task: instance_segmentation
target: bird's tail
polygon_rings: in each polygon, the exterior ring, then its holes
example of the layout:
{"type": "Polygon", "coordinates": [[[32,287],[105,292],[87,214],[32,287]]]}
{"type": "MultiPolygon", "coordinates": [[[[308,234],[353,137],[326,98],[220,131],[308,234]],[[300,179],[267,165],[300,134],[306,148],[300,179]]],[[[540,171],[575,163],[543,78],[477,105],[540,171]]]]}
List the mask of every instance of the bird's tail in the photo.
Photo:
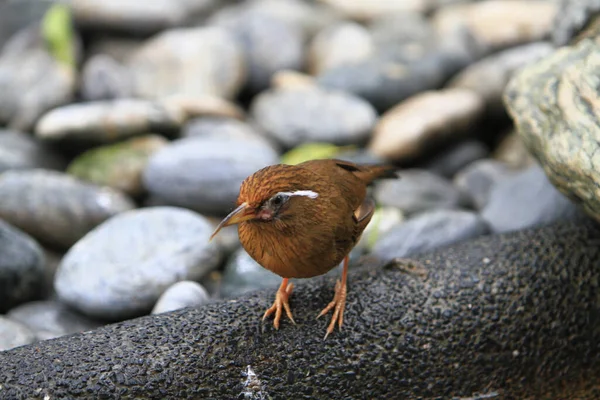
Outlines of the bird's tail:
{"type": "Polygon", "coordinates": [[[355,172],[358,177],[367,184],[379,179],[398,179],[399,177],[397,174],[397,167],[389,165],[361,165],[359,171],[355,172]]]}

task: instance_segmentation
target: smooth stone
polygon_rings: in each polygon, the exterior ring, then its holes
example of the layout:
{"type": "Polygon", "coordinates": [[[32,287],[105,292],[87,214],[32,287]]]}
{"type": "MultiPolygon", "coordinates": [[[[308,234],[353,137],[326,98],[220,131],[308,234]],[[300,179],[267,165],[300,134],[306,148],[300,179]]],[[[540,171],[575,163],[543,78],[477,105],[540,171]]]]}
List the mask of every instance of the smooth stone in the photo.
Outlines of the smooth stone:
{"type": "Polygon", "coordinates": [[[73,99],[76,87],[77,76],[74,66],[58,61],[53,56],[48,50],[48,46],[42,37],[39,26],[33,26],[24,28],[12,37],[5,45],[0,55],[0,121],[0,126],[5,125],[11,129],[25,132],[32,130],[36,122],[45,112],[59,106],[70,103],[73,99]]]}
{"type": "Polygon", "coordinates": [[[246,69],[244,53],[234,37],[227,30],[216,27],[198,27],[196,28],[182,28],[164,31],[151,38],[138,49],[131,57],[128,64],[134,83],[134,95],[141,98],[156,99],[175,94],[179,95],[194,96],[209,95],[231,99],[236,96],[246,81],[246,69]]]}
{"type": "Polygon", "coordinates": [[[295,89],[310,88],[316,86],[316,81],[313,76],[301,72],[289,70],[281,70],[276,72],[273,76],[271,80],[271,87],[274,89],[295,89]]]}
{"type": "Polygon", "coordinates": [[[504,107],[502,97],[504,90],[513,73],[521,68],[546,56],[554,51],[554,47],[548,42],[536,42],[501,51],[474,63],[466,68],[453,78],[447,85],[447,87],[469,89],[479,94],[484,100],[489,111],[494,114],[498,114],[504,111],[504,107]]]}
{"type": "Polygon", "coordinates": [[[413,214],[434,209],[454,209],[463,207],[467,207],[471,205],[471,199],[452,184],[449,180],[425,170],[417,169],[405,169],[398,173],[400,179],[389,179],[383,180],[375,184],[374,195],[379,205],[397,207],[406,214],[413,214]]]}
{"type": "Polygon", "coordinates": [[[247,293],[257,290],[266,288],[275,289],[281,284],[282,278],[278,275],[264,268],[253,259],[243,248],[239,248],[228,260],[224,270],[220,290],[221,297],[226,298],[235,298],[247,293]]]}
{"type": "Polygon", "coordinates": [[[46,340],[55,338],[70,334],[92,330],[102,325],[101,324],[75,312],[56,300],[50,300],[48,301],[39,301],[26,303],[18,307],[14,308],[7,313],[5,317],[22,324],[29,328],[35,335],[38,340],[46,340]]]}
{"type": "Polygon", "coordinates": [[[137,197],[143,194],[142,173],[151,155],[166,146],[168,142],[164,137],[157,135],[147,135],[125,140],[115,144],[102,146],[91,149],[77,156],[69,165],[66,172],[82,180],[102,186],[108,186],[121,191],[133,197],[137,197]]]}
{"type": "Polygon", "coordinates": [[[402,211],[394,207],[377,207],[369,223],[363,232],[360,239],[355,248],[356,249],[364,250],[366,252],[371,252],[375,244],[382,238],[386,237],[389,231],[396,225],[404,221],[405,219],[402,211]]]}
{"type": "Polygon", "coordinates": [[[600,38],[595,40],[585,39],[575,45],[559,49],[549,56],[520,70],[510,81],[504,95],[505,104],[518,133],[531,153],[540,163],[553,184],[563,193],[573,200],[581,204],[584,211],[600,222],[600,193],[597,186],[600,181],[600,152],[598,114],[600,107],[600,97],[598,91],[600,80],[598,72],[600,68],[600,38]]]}
{"type": "Polygon", "coordinates": [[[222,98],[210,95],[172,95],[164,98],[160,102],[168,108],[179,109],[184,115],[186,121],[193,118],[206,117],[217,117],[230,118],[242,120],[246,117],[245,112],[240,106],[233,102],[222,98]]]}
{"type": "Polygon", "coordinates": [[[80,91],[83,100],[88,101],[108,100],[113,99],[130,97],[133,91],[132,84],[132,79],[126,67],[108,55],[103,54],[99,54],[90,57],[86,62],[81,73],[80,91]]]}
{"type": "Polygon", "coordinates": [[[288,148],[307,142],[328,142],[339,145],[352,144],[358,144],[367,140],[377,119],[377,114],[375,110],[370,104],[358,97],[339,91],[323,89],[315,87],[303,89],[271,89],[263,92],[254,99],[251,105],[251,114],[257,124],[267,135],[288,148]]]}
{"type": "Polygon", "coordinates": [[[216,117],[204,117],[190,120],[182,129],[181,134],[182,137],[194,137],[207,139],[210,138],[234,141],[252,141],[272,147],[275,151],[279,150],[272,140],[268,139],[254,126],[249,123],[235,119],[216,117]]]}
{"type": "Polygon", "coordinates": [[[154,207],[128,211],[108,220],[90,232],[70,249],[63,258],[55,275],[55,289],[59,300],[90,317],[109,320],[121,320],[148,313],[161,295],[170,285],[182,280],[197,281],[216,267],[222,259],[218,245],[208,241],[213,229],[207,219],[191,211],[173,207],[154,207]]]}
{"type": "Polygon", "coordinates": [[[239,20],[240,16],[251,13],[258,13],[269,16],[278,20],[283,21],[288,25],[300,28],[303,32],[305,37],[311,37],[321,30],[328,26],[341,20],[341,16],[329,7],[318,2],[309,2],[302,0],[246,0],[221,9],[217,11],[211,16],[210,20],[215,21],[219,21],[224,23],[239,20]]]}
{"type": "Polygon", "coordinates": [[[185,115],[180,108],[170,107],[165,103],[139,99],[119,99],[72,104],[54,109],[43,116],[37,126],[35,135],[39,138],[46,141],[65,141],[80,142],[92,144],[102,144],[113,143],[137,135],[145,134],[150,132],[169,133],[176,132],[185,121],[185,115]]]}
{"type": "Polygon", "coordinates": [[[114,31],[138,35],[147,35],[170,28],[186,24],[192,16],[211,11],[218,2],[214,0],[153,0],[149,2],[141,0],[128,0],[124,2],[120,0],[70,0],[69,3],[76,22],[83,30],[114,31]]]}
{"type": "Polygon", "coordinates": [[[4,130],[0,129],[0,173],[9,170],[22,170],[39,168],[61,170],[65,169],[66,163],[62,156],[45,144],[39,141],[30,135],[21,132],[4,130]]]}
{"type": "Polygon", "coordinates": [[[209,295],[205,288],[197,282],[189,281],[180,281],[170,286],[160,297],[152,310],[151,314],[158,314],[177,310],[189,307],[198,307],[205,304],[210,300],[209,295]]]}
{"type": "Polygon", "coordinates": [[[497,160],[505,163],[512,168],[517,169],[524,169],[537,163],[530,151],[525,144],[523,138],[518,133],[513,131],[507,134],[498,144],[492,155],[493,158],[497,160]]]}
{"type": "Polygon", "coordinates": [[[225,214],[231,211],[235,204],[242,181],[247,177],[263,167],[278,163],[278,155],[270,146],[255,140],[239,140],[232,142],[226,138],[212,138],[190,137],[173,141],[169,145],[152,155],[143,174],[144,185],[149,193],[162,199],[167,204],[183,207],[210,214],[225,214]]]}
{"type": "Polygon", "coordinates": [[[375,45],[370,33],[367,29],[358,23],[350,22],[343,22],[323,29],[312,39],[308,51],[308,70],[313,75],[317,75],[325,71],[336,67],[354,63],[368,59],[375,51],[375,45]]]}
{"type": "Polygon", "coordinates": [[[304,48],[305,36],[303,30],[298,26],[268,13],[262,12],[255,8],[246,8],[245,11],[236,14],[227,18],[209,20],[209,24],[225,29],[235,37],[245,54],[247,69],[246,87],[254,94],[268,88],[273,75],[280,70],[302,70],[304,62],[304,48]]]}
{"type": "Polygon", "coordinates": [[[481,212],[482,217],[488,222],[493,232],[497,233],[520,230],[528,228],[544,226],[558,221],[580,219],[583,214],[578,207],[554,187],[540,166],[533,166],[509,178],[501,180],[492,187],[488,203],[481,212]]]}
{"type": "Polygon", "coordinates": [[[139,48],[144,42],[144,37],[128,37],[120,35],[116,36],[106,34],[104,35],[91,37],[86,52],[87,56],[91,58],[98,55],[106,56],[112,59],[119,64],[126,64],[129,59],[139,48]]]}
{"type": "Polygon", "coordinates": [[[487,204],[489,200],[492,188],[499,182],[515,175],[516,171],[510,168],[510,166],[503,162],[491,159],[481,159],[470,164],[456,174],[453,181],[456,187],[466,193],[468,193],[473,200],[473,204],[476,210],[482,210],[487,204]]]}
{"type": "Polygon", "coordinates": [[[425,164],[424,168],[434,173],[447,178],[452,178],[458,172],[468,165],[489,155],[489,149],[481,141],[471,139],[457,143],[446,148],[438,154],[434,155],[432,159],[425,164]]]}
{"type": "Polygon", "coordinates": [[[372,138],[367,149],[374,154],[385,159],[399,161],[405,161],[417,158],[428,153],[433,147],[463,138],[468,134],[482,117],[485,110],[483,99],[473,91],[462,89],[446,89],[435,91],[427,91],[414,96],[383,114],[374,130],[372,138]]]}
{"type": "Polygon", "coordinates": [[[39,244],[32,238],[25,233],[0,219],[0,312],[4,312],[21,303],[38,298],[41,294],[44,282],[45,262],[44,254],[39,244]]]}
{"type": "Polygon", "coordinates": [[[436,39],[434,30],[425,15],[418,12],[404,11],[385,14],[371,21],[367,26],[373,41],[377,47],[383,46],[386,47],[390,46],[395,47],[399,47],[423,43],[428,43],[436,39]]]}
{"type": "Polygon", "coordinates": [[[0,352],[8,350],[33,343],[36,339],[35,335],[32,331],[22,324],[13,321],[3,316],[0,316],[0,352]]]}
{"type": "Polygon", "coordinates": [[[50,7],[57,1],[53,0],[20,0],[16,1],[12,0],[0,0],[0,52],[5,43],[16,33],[24,27],[32,25],[41,21],[50,7]]]}
{"type": "Polygon", "coordinates": [[[457,210],[436,210],[434,211],[426,212],[399,224],[392,228],[374,244],[372,254],[383,259],[404,258],[443,247],[490,233],[487,223],[478,215],[472,212],[457,210]]]}
{"type": "Polygon", "coordinates": [[[488,53],[496,50],[530,42],[542,40],[549,37],[553,29],[555,17],[558,9],[557,2],[542,0],[485,0],[487,1],[468,2],[446,6],[437,10],[431,18],[432,24],[441,30],[467,29],[488,53]]]}
{"type": "Polygon", "coordinates": [[[93,228],[107,219],[124,211],[135,208],[129,197],[113,189],[87,183],[60,172],[38,169],[23,171],[7,171],[0,175],[0,217],[42,242],[58,248],[67,248],[71,246],[93,228]]]}
{"type": "Polygon", "coordinates": [[[570,42],[581,32],[587,27],[592,26],[591,22],[597,19],[598,14],[600,11],[600,1],[596,0],[582,0],[575,2],[567,1],[559,2],[559,8],[551,35],[553,43],[557,46],[565,46],[570,42]]]}
{"type": "Polygon", "coordinates": [[[407,11],[418,12],[424,12],[428,10],[429,6],[429,0],[405,0],[401,1],[375,0],[366,1],[362,0],[323,0],[321,1],[333,8],[342,15],[349,19],[361,21],[369,21],[376,18],[394,13],[407,11]]]}

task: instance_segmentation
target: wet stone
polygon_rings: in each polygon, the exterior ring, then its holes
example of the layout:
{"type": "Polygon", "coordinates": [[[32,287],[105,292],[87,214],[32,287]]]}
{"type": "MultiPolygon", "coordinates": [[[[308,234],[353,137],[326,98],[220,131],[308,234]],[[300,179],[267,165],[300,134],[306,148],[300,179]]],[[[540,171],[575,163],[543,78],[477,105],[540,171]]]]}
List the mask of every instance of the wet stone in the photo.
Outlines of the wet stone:
{"type": "Polygon", "coordinates": [[[91,317],[109,320],[125,319],[149,313],[161,295],[168,287],[181,280],[197,281],[207,274],[219,264],[221,257],[219,246],[209,240],[213,226],[204,217],[191,211],[174,207],[152,207],[127,212],[110,219],[89,233],[66,253],[55,275],[55,288],[58,298],[70,306],[91,317]]]}
{"type": "Polygon", "coordinates": [[[43,288],[45,275],[44,264],[45,260],[42,248],[35,240],[23,232],[0,219],[0,312],[4,312],[19,304],[36,298],[40,296],[43,288]]]}
{"type": "Polygon", "coordinates": [[[42,242],[58,248],[68,248],[98,224],[119,213],[133,208],[134,204],[127,196],[111,188],[101,187],[81,181],[63,173],[39,169],[23,171],[9,171],[0,175],[0,217],[42,242]]]}

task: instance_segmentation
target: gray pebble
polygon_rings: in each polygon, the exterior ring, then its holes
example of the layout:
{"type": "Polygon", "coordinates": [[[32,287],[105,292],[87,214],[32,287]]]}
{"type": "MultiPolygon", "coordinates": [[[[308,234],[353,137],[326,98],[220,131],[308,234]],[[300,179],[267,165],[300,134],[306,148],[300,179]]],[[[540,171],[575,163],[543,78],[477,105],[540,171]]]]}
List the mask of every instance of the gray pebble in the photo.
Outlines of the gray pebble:
{"type": "Polygon", "coordinates": [[[472,163],[459,172],[454,178],[454,183],[457,187],[470,195],[473,200],[474,207],[478,210],[482,210],[488,202],[491,191],[495,184],[514,175],[516,171],[510,169],[506,163],[490,159],[482,159],[472,163]]]}
{"type": "Polygon", "coordinates": [[[279,18],[271,13],[262,12],[256,8],[247,8],[240,12],[225,18],[217,18],[211,22],[215,25],[228,30],[236,38],[246,57],[246,64],[248,69],[247,86],[253,94],[269,87],[273,74],[278,71],[287,69],[296,70],[302,69],[304,61],[304,43],[305,39],[303,30],[298,26],[283,18],[279,18]]]}
{"type": "Polygon", "coordinates": [[[192,137],[176,140],[156,153],[150,158],[143,175],[143,181],[146,188],[150,193],[168,204],[184,207],[211,214],[223,214],[231,211],[235,204],[242,181],[248,176],[265,166],[278,163],[278,154],[269,146],[254,140],[241,140],[231,141],[226,139],[192,137]]]}
{"type": "Polygon", "coordinates": [[[489,228],[484,220],[478,215],[471,212],[459,210],[437,210],[421,214],[398,225],[390,230],[374,245],[372,253],[383,259],[402,258],[438,248],[489,233],[489,228]]]}
{"type": "Polygon", "coordinates": [[[91,317],[111,320],[124,319],[148,313],[161,295],[170,285],[182,280],[197,281],[217,266],[221,259],[219,245],[208,241],[214,227],[205,218],[191,211],[173,207],[155,207],[128,211],[112,218],[92,231],[72,247],[63,258],[55,275],[55,290],[61,301],[91,317]]]}
{"type": "Polygon", "coordinates": [[[38,340],[46,340],[74,333],[92,330],[100,326],[99,322],[93,321],[73,311],[60,302],[53,300],[47,301],[39,301],[27,303],[13,309],[5,315],[10,319],[26,326],[33,332],[38,340]]]}
{"type": "Polygon", "coordinates": [[[81,95],[84,100],[88,101],[107,100],[111,99],[129,97],[132,92],[132,80],[128,70],[124,66],[108,55],[102,54],[91,56],[86,62],[81,73],[81,95]]]}
{"type": "Polygon", "coordinates": [[[189,281],[180,281],[170,286],[161,296],[155,305],[151,313],[152,314],[158,314],[166,312],[173,311],[188,307],[197,307],[207,303],[209,300],[209,295],[205,288],[197,282],[189,281]]]}
{"type": "Polygon", "coordinates": [[[453,145],[445,149],[441,153],[437,154],[428,162],[423,167],[432,172],[447,178],[451,178],[459,171],[468,165],[489,155],[489,150],[482,142],[475,140],[466,140],[453,145]]]}
{"type": "Polygon", "coordinates": [[[0,175],[0,217],[31,235],[40,241],[59,248],[68,248],[98,224],[118,213],[134,208],[133,202],[125,195],[113,189],[86,183],[61,172],[38,169],[23,171],[8,171],[0,175]]]}
{"type": "Polygon", "coordinates": [[[542,168],[536,165],[525,170],[508,179],[504,179],[493,186],[488,203],[482,211],[482,217],[490,224],[492,231],[496,233],[520,230],[527,228],[544,226],[557,221],[577,219],[583,216],[583,212],[572,202],[554,187],[547,177],[542,168]]]}
{"type": "Polygon", "coordinates": [[[164,31],[149,39],[130,59],[128,64],[134,81],[134,95],[142,98],[155,99],[171,95],[187,95],[191,96],[212,95],[229,99],[235,97],[244,84],[246,77],[246,68],[243,50],[232,35],[224,29],[216,27],[198,27],[196,28],[183,28],[164,31]]]}
{"type": "Polygon", "coordinates": [[[471,199],[457,188],[448,180],[425,170],[415,169],[407,169],[399,172],[400,179],[384,180],[376,184],[374,194],[376,200],[382,205],[391,206],[399,208],[406,214],[411,214],[434,209],[453,209],[470,206],[471,199]]]}
{"type": "Polygon", "coordinates": [[[359,98],[347,93],[314,87],[298,89],[273,89],[263,92],[255,98],[251,106],[251,113],[259,127],[268,135],[289,148],[305,142],[328,142],[339,145],[350,144],[358,144],[367,140],[373,127],[377,120],[377,113],[370,104],[359,98]]]}
{"type": "Polygon", "coordinates": [[[43,288],[45,273],[44,263],[45,261],[42,249],[36,241],[23,232],[0,219],[0,312],[4,312],[17,305],[40,296],[43,288]]]}
{"type": "Polygon", "coordinates": [[[35,335],[32,331],[22,324],[10,320],[0,315],[0,352],[21,346],[33,343],[36,340],[35,335]]]}
{"type": "Polygon", "coordinates": [[[45,168],[50,169],[63,170],[66,166],[66,162],[62,156],[45,144],[40,142],[30,135],[20,132],[4,130],[0,130],[0,173],[7,170],[45,168]]]}

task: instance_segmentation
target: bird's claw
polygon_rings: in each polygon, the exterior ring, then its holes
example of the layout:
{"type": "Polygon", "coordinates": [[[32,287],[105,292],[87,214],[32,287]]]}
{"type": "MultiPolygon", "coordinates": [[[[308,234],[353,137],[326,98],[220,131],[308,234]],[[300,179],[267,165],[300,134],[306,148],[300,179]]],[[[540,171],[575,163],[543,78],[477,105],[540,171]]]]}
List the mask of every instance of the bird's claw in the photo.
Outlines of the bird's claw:
{"type": "Polygon", "coordinates": [[[332,309],[334,310],[330,323],[326,331],[325,335],[324,340],[327,339],[328,335],[332,333],[335,327],[336,321],[338,324],[338,329],[341,330],[343,322],[343,317],[345,306],[347,290],[345,285],[342,285],[342,281],[338,280],[335,287],[335,294],[333,300],[321,311],[317,317],[318,318],[326,314],[332,309]]]}
{"type": "Polygon", "coordinates": [[[281,318],[282,312],[282,308],[285,309],[286,315],[291,321],[294,325],[296,324],[293,318],[289,304],[289,297],[291,296],[293,289],[293,283],[289,283],[284,289],[280,287],[276,293],[276,298],[273,304],[264,314],[262,319],[263,321],[275,311],[274,324],[275,329],[279,330],[279,323],[281,318]]]}

